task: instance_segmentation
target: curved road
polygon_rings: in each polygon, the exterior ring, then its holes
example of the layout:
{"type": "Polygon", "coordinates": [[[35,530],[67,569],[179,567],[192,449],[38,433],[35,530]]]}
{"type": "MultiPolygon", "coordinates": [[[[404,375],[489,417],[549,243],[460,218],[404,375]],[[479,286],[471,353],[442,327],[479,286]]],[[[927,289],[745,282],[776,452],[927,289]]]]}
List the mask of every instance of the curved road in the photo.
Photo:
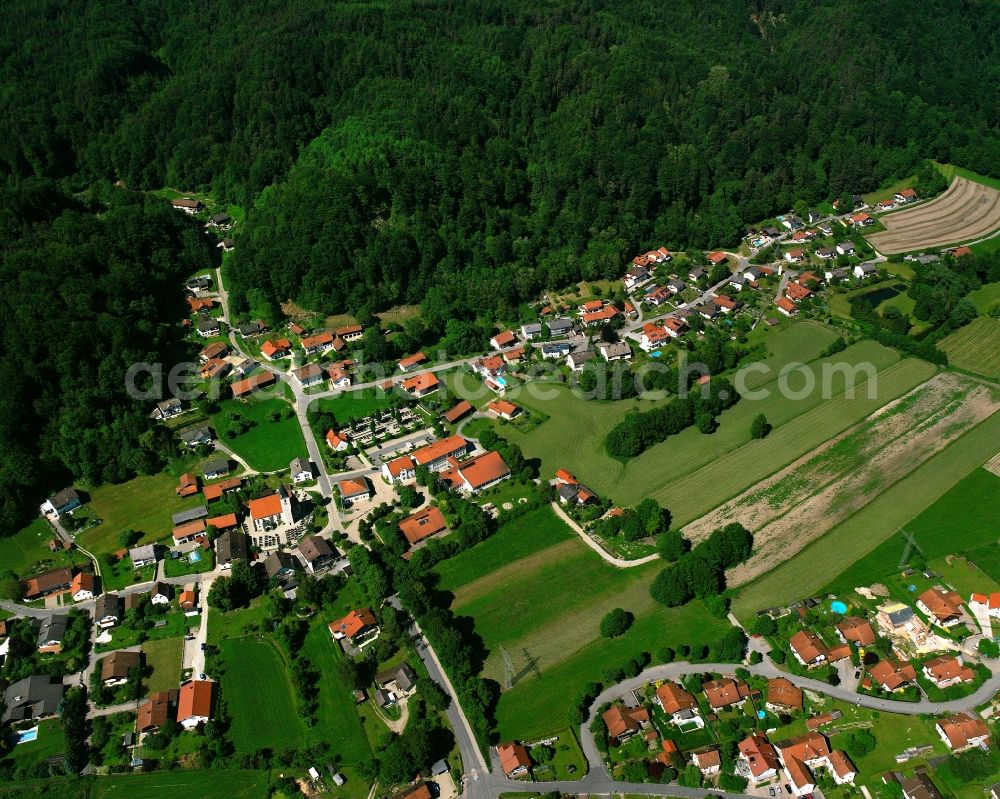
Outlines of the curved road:
{"type": "MultiPolygon", "coordinates": [[[[494,799],[501,792],[532,790],[540,793],[555,790],[576,794],[602,794],[619,793],[699,799],[709,793],[728,799],[745,799],[748,795],[703,788],[695,789],[672,784],[628,783],[613,780],[589,730],[589,722],[598,707],[646,684],[657,680],[678,679],[693,673],[715,672],[732,677],[737,668],[745,668],[752,674],[763,677],[783,676],[801,688],[875,710],[906,715],[969,711],[989,700],[1000,687],[1000,673],[996,673],[974,693],[962,699],[938,703],[923,701],[911,703],[860,695],[850,690],[812,679],[780,671],[770,662],[746,666],[728,663],[691,663],[682,661],[650,667],[636,677],[628,679],[602,691],[589,707],[588,720],[579,728],[579,738],[590,771],[579,781],[525,782],[508,779],[496,770],[483,774],[479,772],[465,784],[469,799],[494,799]]],[[[482,756],[469,734],[457,735],[465,769],[469,773],[469,763],[482,765],[482,756]]],[[[457,698],[449,685],[453,709],[457,704],[457,698]]]]}

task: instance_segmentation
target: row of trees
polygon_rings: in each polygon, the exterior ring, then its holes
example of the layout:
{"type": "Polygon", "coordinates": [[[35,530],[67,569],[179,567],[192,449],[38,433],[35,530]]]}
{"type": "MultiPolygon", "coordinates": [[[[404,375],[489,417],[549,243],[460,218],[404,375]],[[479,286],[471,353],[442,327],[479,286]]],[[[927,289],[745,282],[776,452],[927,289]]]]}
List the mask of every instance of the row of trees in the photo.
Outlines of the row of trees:
{"type": "Polygon", "coordinates": [[[634,508],[626,508],[619,514],[609,515],[595,522],[592,529],[595,534],[608,538],[620,536],[626,541],[633,542],[644,538],[664,535],[669,531],[671,519],[670,511],[660,507],[654,499],[646,498],[634,508]]]}
{"type": "Polygon", "coordinates": [[[753,541],[753,535],[737,522],[715,530],[703,541],[681,556],[676,562],[659,573],[651,586],[651,596],[668,607],[680,606],[695,598],[707,598],[719,595],[725,590],[725,571],[750,557],[753,541]]]}
{"type": "Polygon", "coordinates": [[[723,378],[714,378],[697,390],[648,411],[631,413],[608,432],[606,439],[606,447],[610,455],[621,458],[630,458],[695,424],[702,433],[712,433],[717,427],[716,417],[724,410],[737,402],[740,396],[729,382],[723,378]]]}

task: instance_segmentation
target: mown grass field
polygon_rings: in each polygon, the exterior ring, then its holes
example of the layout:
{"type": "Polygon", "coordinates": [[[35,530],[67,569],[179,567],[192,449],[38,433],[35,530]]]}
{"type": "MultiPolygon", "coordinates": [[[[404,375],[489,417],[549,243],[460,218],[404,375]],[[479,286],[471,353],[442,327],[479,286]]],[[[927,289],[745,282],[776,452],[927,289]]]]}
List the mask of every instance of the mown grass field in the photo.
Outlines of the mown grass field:
{"type": "Polygon", "coordinates": [[[58,719],[46,719],[39,722],[39,728],[36,740],[15,745],[5,759],[9,759],[15,766],[25,767],[40,763],[51,757],[62,755],[65,749],[63,736],[58,719]]]}
{"type": "Polygon", "coordinates": [[[343,425],[353,420],[370,416],[374,411],[390,407],[389,399],[382,390],[375,388],[369,388],[360,390],[345,392],[333,398],[324,398],[313,404],[312,408],[333,414],[337,420],[339,424],[343,425]]]}
{"type": "Polygon", "coordinates": [[[337,618],[360,601],[355,590],[348,588],[334,605],[312,620],[301,651],[318,671],[319,704],[316,724],[309,728],[297,710],[297,699],[291,681],[291,666],[283,648],[268,634],[243,635],[246,624],[260,624],[266,613],[261,605],[226,614],[213,611],[210,620],[211,642],[219,646],[224,672],[221,678],[223,696],[230,707],[240,707],[240,713],[234,713],[230,736],[238,751],[253,751],[266,745],[276,749],[297,748],[321,741],[329,743],[347,780],[333,795],[361,799],[368,793],[368,786],[357,771],[360,764],[372,761],[372,753],[349,687],[343,683],[335,666],[343,654],[333,642],[325,626],[328,621],[337,618]]]}
{"type": "Polygon", "coordinates": [[[74,777],[39,779],[6,784],[0,784],[0,799],[51,799],[54,795],[60,799],[92,799],[92,786],[95,778],[91,776],[86,777],[74,776],[74,777]]]}
{"type": "MultiPolygon", "coordinates": [[[[895,756],[912,746],[931,745],[935,755],[946,754],[947,750],[936,733],[933,720],[926,717],[910,716],[874,711],[843,702],[826,698],[810,705],[812,712],[817,713],[839,711],[843,714],[841,719],[832,725],[831,742],[834,748],[844,749],[846,734],[835,732],[839,729],[849,730],[858,725],[869,726],[878,744],[874,750],[863,757],[855,758],[854,762],[860,771],[856,785],[865,785],[875,792],[882,784],[879,776],[886,771],[902,768],[895,762],[895,756]]],[[[771,739],[780,740],[803,734],[807,731],[803,720],[797,720],[791,724],[780,727],[771,739]]],[[[926,762],[925,757],[907,762],[903,768],[908,772],[913,768],[926,762]]]]}
{"type": "MultiPolygon", "coordinates": [[[[552,475],[558,467],[568,468],[597,493],[623,505],[632,505],[645,497],[653,497],[673,513],[675,524],[686,524],[799,457],[934,375],[934,366],[911,358],[902,361],[896,352],[871,341],[862,341],[831,358],[816,360],[818,353],[836,337],[828,328],[801,322],[774,336],[763,372],[751,373],[743,388],[766,392],[765,398],[746,398],[720,416],[720,429],[708,436],[692,427],[623,464],[607,455],[603,443],[608,431],[632,408],[648,409],[655,404],[650,401],[593,402],[580,400],[564,387],[544,386],[555,398],[541,401],[522,391],[517,400],[552,417],[527,434],[508,428],[504,434],[520,445],[527,457],[541,458],[543,478],[552,475]],[[818,388],[800,399],[783,396],[775,376],[785,364],[795,361],[810,361],[806,369],[818,388]],[[870,399],[866,373],[860,372],[852,378],[853,398],[845,396],[846,378],[841,374],[828,381],[829,391],[823,392],[823,371],[838,363],[849,368],[868,363],[879,375],[870,399]],[[749,435],[752,418],[763,412],[774,428],[768,438],[758,442],[749,435]]],[[[788,387],[798,391],[805,383],[804,373],[788,378],[788,387]]]]}
{"type": "MultiPolygon", "coordinates": [[[[619,666],[643,652],[654,653],[664,645],[704,645],[720,638],[728,624],[711,617],[699,602],[673,610],[656,604],[649,595],[649,584],[662,565],[656,563],[623,571],[606,563],[573,534],[542,548],[535,547],[539,519],[525,516],[507,526],[501,548],[488,541],[464,553],[461,567],[475,570],[479,577],[455,586],[456,569],[447,564],[442,586],[454,591],[453,611],[460,617],[470,617],[489,652],[483,672],[503,684],[503,663],[498,646],[507,647],[518,670],[526,665],[524,650],[537,660],[540,677],[526,675],[502,695],[497,712],[500,738],[529,738],[551,733],[565,726],[576,694],[587,681],[600,680],[607,666],[619,666]],[[599,637],[600,618],[616,606],[635,614],[635,623],[623,637],[612,640],[599,637]],[[497,552],[516,551],[520,557],[498,559],[497,552]]],[[[558,522],[548,507],[539,516],[549,515],[558,522]]]]}
{"type": "Polygon", "coordinates": [[[992,551],[997,548],[996,518],[1000,518],[1000,478],[978,467],[955,484],[928,507],[902,526],[900,530],[850,566],[828,584],[830,593],[846,592],[859,585],[869,585],[899,571],[904,554],[908,552],[908,536],[916,545],[926,561],[963,553],[974,563],[985,571],[996,567],[992,551]],[[979,566],[977,555],[982,550],[986,556],[983,560],[987,567],[979,566]]]}
{"type": "Polygon", "coordinates": [[[306,729],[304,722],[296,710],[296,698],[289,680],[289,666],[270,638],[247,637],[228,639],[221,644],[221,656],[226,668],[220,682],[228,707],[240,709],[232,714],[230,736],[237,751],[250,752],[263,747],[284,748],[305,737],[306,729]]]}
{"type": "Polygon", "coordinates": [[[494,571],[500,565],[509,563],[570,539],[576,535],[547,506],[532,511],[500,528],[496,533],[484,542],[440,563],[435,570],[440,579],[438,587],[443,590],[455,591],[461,587],[494,571]],[[525,534],[525,530],[531,530],[531,535],[525,534]]]}
{"type": "Polygon", "coordinates": [[[372,753],[349,687],[343,683],[336,670],[336,663],[344,656],[339,647],[334,644],[326,627],[327,622],[342,615],[346,608],[333,608],[312,624],[303,645],[302,654],[318,668],[320,674],[318,684],[320,698],[317,725],[307,731],[306,740],[329,742],[332,750],[339,758],[347,780],[345,785],[336,790],[336,794],[354,797],[366,797],[369,786],[358,774],[356,767],[372,759],[372,753]]]}
{"type": "Polygon", "coordinates": [[[143,679],[147,693],[151,693],[170,689],[178,686],[181,671],[184,641],[183,637],[174,637],[157,640],[149,640],[142,644],[146,667],[151,670],[151,674],[143,679]]]}
{"type": "MultiPolygon", "coordinates": [[[[744,445],[650,494],[663,505],[673,510],[676,523],[684,524],[703,515],[733,496],[791,463],[801,456],[841,433],[891,401],[901,396],[933,376],[935,368],[926,362],[908,359],[896,363],[878,372],[877,388],[870,399],[865,386],[853,398],[843,395],[825,401],[785,422],[784,414],[795,413],[797,404],[809,405],[809,401],[777,400],[763,410],[776,429],[764,440],[749,439],[744,445]]],[[[751,419],[740,419],[748,427],[751,419]]]]}
{"type": "Polygon", "coordinates": [[[883,199],[892,199],[895,194],[905,188],[912,188],[916,181],[916,175],[912,175],[887,185],[878,190],[862,195],[865,202],[871,205],[883,199]]]}
{"type": "Polygon", "coordinates": [[[847,568],[867,556],[937,500],[973,470],[995,455],[1000,437],[1000,414],[994,414],[882,493],[874,497],[870,503],[794,556],[751,584],[741,587],[733,602],[733,610],[741,620],[751,621],[757,610],[791,601],[820,591],[847,568]]]}
{"type": "Polygon", "coordinates": [[[981,382],[952,372],[939,374],[900,399],[810,452],[786,469],[776,472],[684,528],[685,535],[697,542],[716,528],[735,521],[754,531],[754,555],[730,573],[731,585],[740,585],[761,576],[858,511],[878,495],[1000,409],[1000,390],[988,387],[981,382]]]}
{"type": "Polygon", "coordinates": [[[223,793],[229,799],[266,799],[268,779],[267,772],[243,770],[176,770],[155,773],[105,777],[95,781],[91,796],[95,799],[133,799],[140,796],[144,799],[214,799],[223,793]]]}
{"type": "Polygon", "coordinates": [[[296,417],[292,415],[285,417],[285,412],[291,409],[290,404],[275,397],[242,403],[235,400],[224,401],[219,412],[214,416],[214,427],[219,438],[245,460],[251,467],[260,471],[275,471],[288,468],[293,458],[306,456],[307,452],[303,436],[296,417]],[[235,437],[229,437],[228,432],[234,413],[256,423],[247,432],[235,437]],[[279,421],[270,421],[268,415],[276,412],[281,414],[279,421]]]}
{"type": "Polygon", "coordinates": [[[985,176],[968,169],[951,164],[945,164],[933,162],[935,166],[944,176],[950,182],[955,176],[963,177],[969,180],[989,186],[1000,191],[1000,179],[985,176]]]}
{"type": "Polygon", "coordinates": [[[940,342],[939,347],[947,353],[951,365],[974,373],[993,378],[1000,378],[1000,320],[977,318],[967,325],[952,333],[940,342]]]}
{"type": "Polygon", "coordinates": [[[967,297],[973,304],[981,316],[986,316],[993,305],[1000,302],[1000,282],[986,283],[980,288],[968,294],[967,297]]]}
{"type": "Polygon", "coordinates": [[[172,527],[171,516],[175,512],[198,506],[203,501],[200,495],[186,498],[178,498],[175,491],[180,474],[192,467],[193,460],[186,459],[155,475],[139,476],[118,485],[106,484],[89,490],[90,498],[89,509],[102,520],[101,524],[82,534],[78,539],[81,545],[98,555],[119,549],[119,536],[127,528],[143,533],[140,543],[150,543],[168,538],[172,527]]]}

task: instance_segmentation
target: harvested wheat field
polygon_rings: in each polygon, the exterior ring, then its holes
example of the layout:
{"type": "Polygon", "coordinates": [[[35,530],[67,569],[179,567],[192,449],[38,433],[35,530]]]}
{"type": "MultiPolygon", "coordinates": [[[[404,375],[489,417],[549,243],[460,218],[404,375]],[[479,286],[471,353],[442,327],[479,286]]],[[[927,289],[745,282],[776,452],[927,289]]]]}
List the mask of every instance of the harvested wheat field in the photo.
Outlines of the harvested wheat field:
{"type": "Polygon", "coordinates": [[[998,453],[985,464],[983,468],[1000,478],[1000,453],[998,453]]]}
{"type": "Polygon", "coordinates": [[[766,572],[836,526],[967,431],[1000,410],[1000,389],[961,375],[942,373],[886,406],[845,432],[685,528],[686,535],[697,542],[712,530],[731,521],[739,521],[755,534],[755,550],[751,559],[728,574],[730,586],[745,583],[766,572]]]}
{"type": "Polygon", "coordinates": [[[946,192],[930,202],[913,208],[884,215],[878,219],[887,229],[867,236],[870,244],[883,254],[901,253],[971,240],[989,235],[1000,227],[1000,193],[995,189],[957,176],[946,192]]]}

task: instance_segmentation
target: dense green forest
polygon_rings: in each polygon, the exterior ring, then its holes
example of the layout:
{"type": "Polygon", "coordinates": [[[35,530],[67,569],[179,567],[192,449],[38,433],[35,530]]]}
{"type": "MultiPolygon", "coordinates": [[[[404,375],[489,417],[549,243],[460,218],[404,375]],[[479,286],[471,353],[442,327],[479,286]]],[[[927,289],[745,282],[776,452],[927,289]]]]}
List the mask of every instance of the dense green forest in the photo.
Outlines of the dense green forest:
{"type": "Polygon", "coordinates": [[[131,188],[201,189],[251,209],[231,274],[239,307],[270,313],[288,297],[316,311],[366,310],[425,299],[448,316],[507,310],[542,289],[582,277],[618,275],[625,255],[650,242],[674,247],[733,244],[743,227],[801,199],[812,202],[843,192],[870,190],[931,157],[1000,175],[996,111],[1000,104],[1000,60],[996,56],[1000,6],[988,0],[930,0],[916,7],[908,0],[713,0],[697,3],[611,3],[598,0],[354,3],[277,0],[207,3],[96,0],[85,4],[16,0],[5,5],[1,164],[16,175],[121,179],[131,188]]]}
{"type": "Polygon", "coordinates": [[[8,0],[0,29],[0,177],[3,181],[3,392],[0,524],[11,524],[30,507],[24,497],[72,475],[91,481],[116,480],[157,466],[167,445],[122,390],[122,371],[131,360],[158,359],[174,344],[172,281],[212,257],[192,224],[134,192],[170,187],[207,193],[248,210],[227,268],[236,310],[272,317],[287,298],[318,312],[352,311],[362,317],[397,303],[421,303],[423,328],[434,332],[514,314],[518,303],[578,278],[617,276],[634,249],[656,243],[673,248],[732,245],[744,226],[802,200],[811,202],[907,176],[927,157],[999,175],[1000,5],[988,0],[859,0],[713,0],[697,3],[611,3],[604,0],[348,3],[289,0],[186,2],[179,0],[8,0]]]}
{"type": "Polygon", "coordinates": [[[10,530],[32,512],[39,489],[71,482],[74,476],[95,485],[157,470],[175,448],[165,428],[151,426],[148,416],[151,402],[135,402],[126,392],[125,373],[134,362],[171,363],[177,360],[182,310],[177,282],[211,257],[203,235],[162,201],[137,193],[114,191],[108,204],[70,199],[49,180],[30,178],[0,187],[0,246],[2,250],[0,308],[2,343],[0,350],[0,438],[0,529],[10,530]]]}

